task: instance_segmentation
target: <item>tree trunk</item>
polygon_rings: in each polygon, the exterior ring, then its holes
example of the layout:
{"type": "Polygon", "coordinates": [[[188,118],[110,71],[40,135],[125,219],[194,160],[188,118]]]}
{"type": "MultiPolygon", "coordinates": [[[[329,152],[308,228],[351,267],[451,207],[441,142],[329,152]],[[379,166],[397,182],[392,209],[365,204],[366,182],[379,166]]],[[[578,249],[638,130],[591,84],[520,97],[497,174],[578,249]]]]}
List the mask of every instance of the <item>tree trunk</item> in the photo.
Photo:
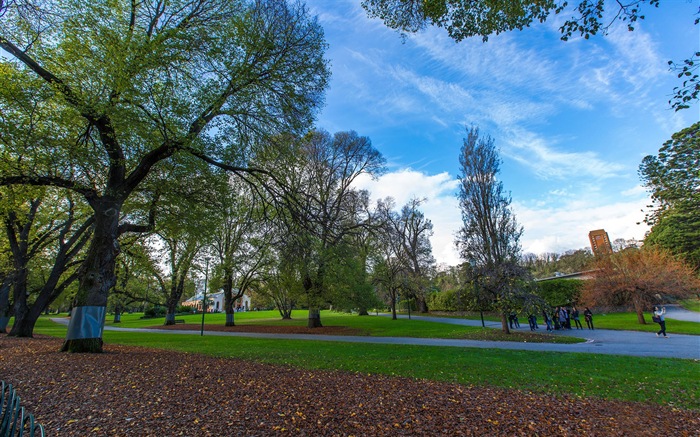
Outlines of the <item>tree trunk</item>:
{"type": "Polygon", "coordinates": [[[14,285],[13,296],[14,304],[13,308],[14,312],[14,323],[9,335],[12,336],[26,336],[16,334],[20,327],[24,325],[24,320],[29,312],[29,308],[27,304],[27,288],[28,270],[24,267],[20,267],[15,271],[13,287],[14,285]]]}
{"type": "Polygon", "coordinates": [[[27,306],[25,301],[25,306],[27,309],[21,318],[16,318],[9,336],[33,338],[33,330],[37,321],[41,314],[43,308],[42,304],[36,302],[30,307],[27,306]]]}
{"type": "Polygon", "coordinates": [[[0,284],[0,333],[6,333],[6,329],[10,319],[9,314],[10,313],[9,296],[12,279],[11,275],[7,275],[0,284]]]}
{"type": "Polygon", "coordinates": [[[234,308],[233,285],[233,279],[231,274],[228,271],[225,275],[223,291],[224,291],[224,304],[226,316],[225,326],[235,326],[234,313],[234,308]]]}
{"type": "Polygon", "coordinates": [[[120,323],[121,321],[121,306],[116,304],[115,309],[113,323],[120,323]]]}
{"type": "Polygon", "coordinates": [[[109,292],[116,283],[115,265],[116,259],[119,253],[118,230],[121,203],[113,199],[106,197],[95,201],[93,206],[95,213],[95,224],[94,233],[86,257],[81,266],[78,274],[79,282],[78,291],[76,295],[66,337],[61,351],[76,352],[98,353],[102,352],[102,334],[105,320],[106,308],[109,292]]]}
{"type": "Polygon", "coordinates": [[[502,331],[507,334],[510,334],[507,315],[504,311],[502,314],[501,312],[502,331]]]}
{"type": "Polygon", "coordinates": [[[310,307],[309,312],[308,323],[307,327],[310,328],[315,328],[322,327],[320,316],[320,309],[316,308],[312,309],[310,307]]]}
{"type": "Polygon", "coordinates": [[[175,324],[175,315],[177,308],[179,302],[184,288],[184,281],[176,281],[174,277],[171,286],[171,290],[169,295],[166,301],[166,316],[164,324],[166,326],[175,324]],[[179,286],[180,282],[182,282],[182,288],[179,286]]]}
{"type": "Polygon", "coordinates": [[[396,307],[396,297],[392,295],[391,300],[392,319],[393,320],[397,320],[396,307]]]}
{"type": "Polygon", "coordinates": [[[424,296],[420,295],[421,296],[417,296],[417,301],[418,311],[421,313],[428,313],[429,309],[426,300],[424,296]]]}
{"type": "Polygon", "coordinates": [[[644,315],[644,309],[643,305],[639,300],[639,299],[634,298],[633,302],[635,309],[636,314],[638,319],[638,323],[643,325],[647,325],[644,315]]]}

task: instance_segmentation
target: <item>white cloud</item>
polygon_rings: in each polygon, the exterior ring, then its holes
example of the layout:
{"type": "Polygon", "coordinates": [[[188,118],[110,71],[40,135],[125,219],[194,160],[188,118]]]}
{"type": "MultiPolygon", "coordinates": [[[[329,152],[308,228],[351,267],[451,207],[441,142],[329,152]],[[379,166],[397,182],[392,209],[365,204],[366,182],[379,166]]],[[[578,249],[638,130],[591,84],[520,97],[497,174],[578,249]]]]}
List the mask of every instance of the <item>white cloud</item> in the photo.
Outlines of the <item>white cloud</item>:
{"type": "MultiPolygon", "coordinates": [[[[644,214],[642,210],[650,200],[636,187],[622,193],[628,198],[623,200],[602,196],[594,190],[585,189],[578,193],[572,193],[567,189],[555,190],[551,193],[560,201],[543,203],[535,202],[528,204],[515,201],[512,206],[519,224],[525,229],[522,241],[523,253],[564,252],[568,250],[589,247],[588,234],[593,229],[605,229],[613,240],[617,238],[635,238],[642,241],[648,228],[643,222],[644,214]]],[[[462,223],[461,215],[456,194],[458,181],[446,173],[430,175],[411,169],[404,169],[388,173],[376,180],[364,176],[358,179],[356,187],[370,191],[372,200],[394,197],[397,209],[414,197],[428,199],[421,207],[426,216],[434,224],[434,235],[431,239],[434,255],[438,263],[455,265],[461,262],[454,244],[455,236],[462,223]]]]}
{"type": "Polygon", "coordinates": [[[545,208],[538,206],[532,207],[516,202],[512,205],[518,220],[525,230],[522,240],[523,253],[563,252],[567,250],[589,247],[588,232],[597,229],[605,229],[612,240],[619,238],[643,240],[645,234],[649,228],[643,222],[644,214],[643,210],[649,199],[640,199],[598,204],[595,195],[588,198],[568,201],[556,206],[545,208]]]}

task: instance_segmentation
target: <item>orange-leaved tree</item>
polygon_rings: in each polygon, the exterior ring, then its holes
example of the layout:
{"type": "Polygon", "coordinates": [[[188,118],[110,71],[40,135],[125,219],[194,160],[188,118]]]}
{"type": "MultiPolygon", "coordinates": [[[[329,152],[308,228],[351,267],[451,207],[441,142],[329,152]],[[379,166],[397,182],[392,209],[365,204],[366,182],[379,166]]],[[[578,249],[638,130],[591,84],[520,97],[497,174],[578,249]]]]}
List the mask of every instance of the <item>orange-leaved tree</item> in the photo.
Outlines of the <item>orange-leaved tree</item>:
{"type": "Polygon", "coordinates": [[[640,324],[645,324],[644,311],[668,297],[679,298],[691,297],[700,287],[700,280],[694,270],[690,266],[667,251],[657,247],[645,247],[641,249],[632,248],[608,255],[599,256],[593,261],[594,277],[585,284],[582,296],[582,301],[591,306],[607,305],[616,306],[627,306],[635,310],[640,324]]]}

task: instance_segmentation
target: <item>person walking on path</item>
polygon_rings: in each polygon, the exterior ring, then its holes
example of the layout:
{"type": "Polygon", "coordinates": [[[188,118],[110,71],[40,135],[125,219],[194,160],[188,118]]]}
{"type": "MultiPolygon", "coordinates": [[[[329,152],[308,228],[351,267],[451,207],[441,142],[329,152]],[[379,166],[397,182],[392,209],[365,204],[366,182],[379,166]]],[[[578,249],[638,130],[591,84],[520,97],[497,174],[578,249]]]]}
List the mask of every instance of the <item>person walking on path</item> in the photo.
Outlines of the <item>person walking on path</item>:
{"type": "Polygon", "coordinates": [[[664,307],[660,309],[655,306],[653,314],[654,316],[653,320],[660,325],[660,330],[656,334],[657,338],[662,334],[664,338],[668,338],[666,331],[665,318],[666,308],[664,307]]]}
{"type": "Polygon", "coordinates": [[[594,328],[592,318],[592,314],[591,310],[587,307],[586,307],[583,314],[588,328],[592,330],[594,330],[594,328]]]}
{"type": "Polygon", "coordinates": [[[552,319],[549,314],[547,314],[546,310],[543,310],[543,315],[544,321],[546,325],[546,330],[549,331],[553,331],[552,320],[552,319]]]}

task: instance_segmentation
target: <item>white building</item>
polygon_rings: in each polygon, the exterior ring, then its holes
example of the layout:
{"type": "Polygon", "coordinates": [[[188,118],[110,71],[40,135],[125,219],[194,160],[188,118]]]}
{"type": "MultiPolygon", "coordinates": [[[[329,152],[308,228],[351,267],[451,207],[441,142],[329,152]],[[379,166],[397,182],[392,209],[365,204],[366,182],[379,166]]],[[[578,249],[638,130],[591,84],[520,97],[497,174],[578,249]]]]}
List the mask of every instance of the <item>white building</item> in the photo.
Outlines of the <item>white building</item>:
{"type": "MultiPolygon", "coordinates": [[[[207,312],[224,312],[224,291],[220,291],[215,293],[207,294],[207,312]]],[[[234,311],[248,311],[251,307],[251,300],[249,296],[244,294],[241,298],[237,299],[234,303],[234,311]]],[[[202,304],[202,294],[198,294],[183,302],[181,305],[191,307],[201,312],[202,304]]],[[[237,289],[233,291],[237,294],[237,289]]]]}

